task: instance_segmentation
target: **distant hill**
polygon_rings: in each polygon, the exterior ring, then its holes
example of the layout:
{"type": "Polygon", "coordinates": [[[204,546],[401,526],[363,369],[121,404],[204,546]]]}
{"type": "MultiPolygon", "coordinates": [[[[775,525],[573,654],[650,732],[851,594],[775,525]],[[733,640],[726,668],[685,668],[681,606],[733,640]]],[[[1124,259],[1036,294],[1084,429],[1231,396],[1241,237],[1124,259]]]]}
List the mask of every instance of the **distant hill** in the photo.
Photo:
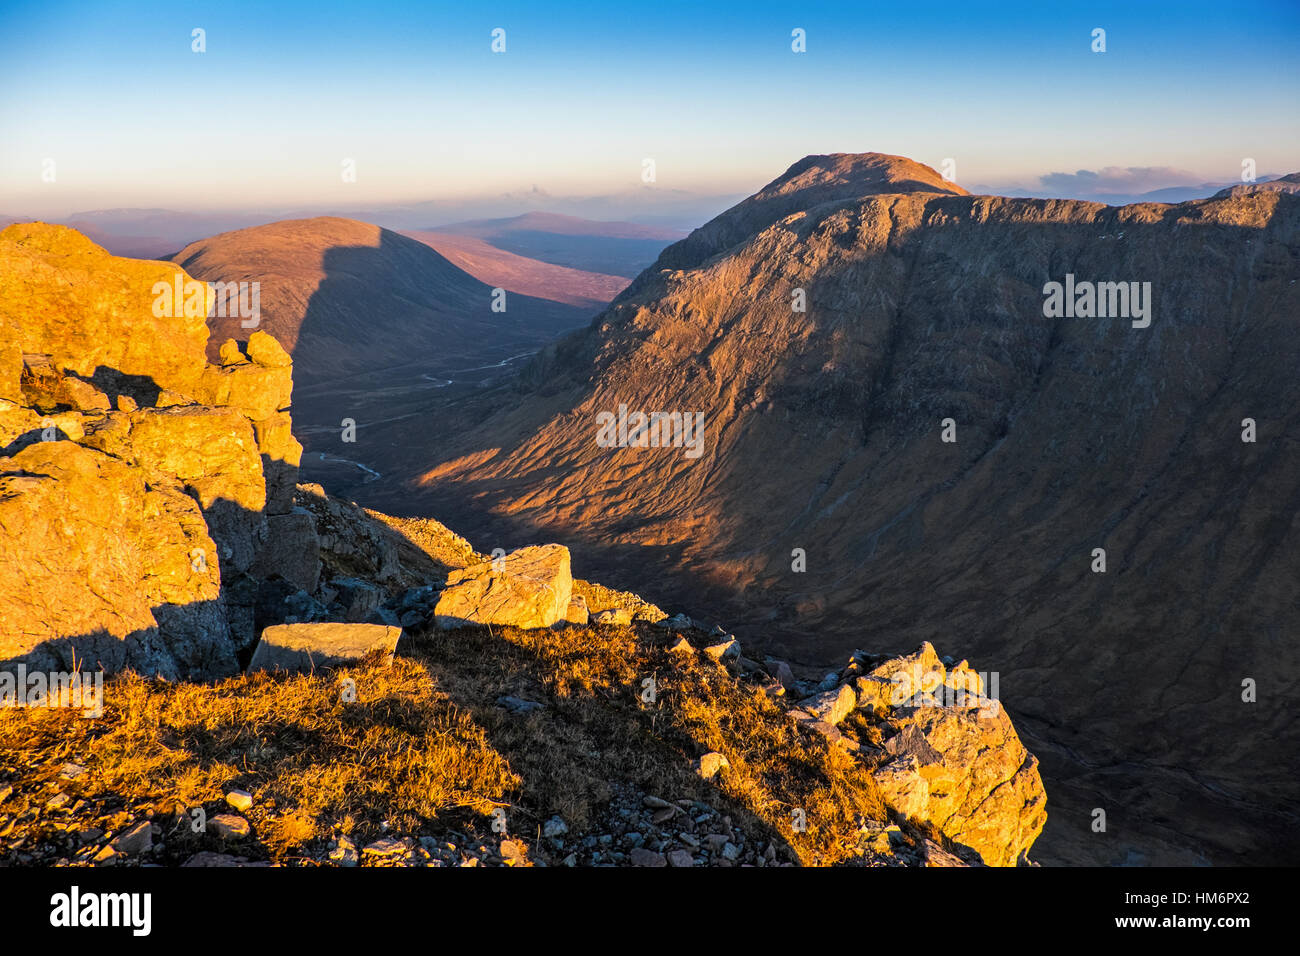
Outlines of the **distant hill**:
{"type": "MultiPolygon", "coordinates": [[[[222,234],[192,243],[171,258],[197,278],[208,281],[260,281],[262,328],[276,337],[294,357],[296,378],[305,384],[422,361],[479,361],[493,354],[535,348],[562,332],[588,321],[592,310],[508,292],[505,312],[492,312],[492,287],[473,277],[423,243],[370,224],[340,218],[324,217],[278,222],[222,234]]],[[[246,339],[250,333],[237,318],[213,318],[209,350],[213,354],[225,338],[246,339]]]]}

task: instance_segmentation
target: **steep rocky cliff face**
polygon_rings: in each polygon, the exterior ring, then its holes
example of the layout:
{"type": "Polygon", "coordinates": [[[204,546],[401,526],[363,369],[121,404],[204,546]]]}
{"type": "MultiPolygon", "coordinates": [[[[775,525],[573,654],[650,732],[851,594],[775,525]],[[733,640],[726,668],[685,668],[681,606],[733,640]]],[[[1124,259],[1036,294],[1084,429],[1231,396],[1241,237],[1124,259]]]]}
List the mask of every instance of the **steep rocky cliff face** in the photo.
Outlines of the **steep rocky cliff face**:
{"type": "Polygon", "coordinates": [[[1300,741],[1285,705],[1300,678],[1300,649],[1285,637],[1300,619],[1292,585],[1300,571],[1297,543],[1300,271],[1300,198],[1282,188],[1237,190],[1206,201],[1125,206],[967,195],[917,163],[873,154],[806,158],[755,196],[671,247],[592,326],[541,355],[517,386],[441,412],[439,442],[409,449],[404,468],[424,471],[420,481],[375,497],[380,506],[419,491],[423,506],[477,536],[546,535],[598,556],[612,581],[652,581],[652,599],[716,611],[743,637],[813,665],[865,642],[900,651],[924,639],[1003,666],[1002,694],[1072,802],[1056,819],[1060,859],[1150,862],[1240,861],[1300,852],[1291,836],[1299,792],[1287,766],[1300,741]],[[704,441],[698,458],[681,447],[616,447],[598,441],[600,416],[621,411],[697,413],[704,441]],[[1149,314],[1068,315],[1045,308],[1047,283],[1150,283],[1149,314]],[[1243,702],[1243,680],[1272,686],[1253,703],[1243,702]],[[1111,814],[1107,837],[1092,832],[1095,807],[1111,814]],[[1204,820],[1237,820],[1207,835],[1204,820]],[[1094,570],[1096,548],[1106,550],[1105,571],[1094,570]]]}
{"type": "MultiPolygon", "coordinates": [[[[134,671],[186,685],[142,684],[124,675],[110,689],[103,748],[92,745],[73,785],[55,724],[0,713],[0,750],[26,773],[0,776],[4,796],[29,804],[17,842],[0,853],[9,862],[90,862],[207,860],[215,854],[187,838],[154,848],[151,824],[120,809],[124,801],[175,800],[177,786],[220,808],[211,766],[184,772],[181,741],[146,772],[129,769],[159,746],[157,727],[241,696],[258,713],[276,686],[238,673],[276,661],[276,640],[306,662],[330,660],[313,641],[359,649],[378,635],[398,676],[367,677],[373,687],[435,677],[466,709],[423,747],[443,747],[450,725],[482,752],[474,765],[482,774],[499,759],[466,714],[523,749],[512,759],[527,769],[533,750],[545,751],[548,765],[585,766],[602,812],[621,817],[618,851],[594,828],[581,858],[562,848],[563,819],[541,859],[650,865],[840,863],[871,865],[1012,865],[1024,861],[1047,818],[1038,767],[980,675],[925,646],[907,658],[855,650],[846,664],[818,679],[795,675],[785,660],[748,656],[733,635],[573,576],[569,549],[554,544],[486,555],[433,520],[388,518],[295,482],[300,449],[291,432],[292,363],[274,339],[261,330],[206,361],[208,290],[171,264],[118,259],[66,228],[26,223],[0,235],[0,669],[134,671]],[[505,733],[493,709],[549,715],[505,733]],[[648,709],[637,682],[639,668],[662,684],[663,701],[648,709]],[[159,772],[181,774],[157,794],[122,793],[159,772]],[[159,288],[185,290],[192,311],[158,309],[159,288]],[[45,777],[85,798],[49,800],[45,777]],[[674,786],[675,805],[650,792],[647,766],[657,786],[674,786]],[[81,825],[96,836],[69,849],[67,834],[81,825]],[[187,681],[224,679],[211,687],[188,687],[187,681]]],[[[275,856],[308,840],[329,813],[286,805],[259,822],[258,852],[275,856]]],[[[514,796],[532,813],[577,806],[573,794],[552,794],[539,767],[539,795],[514,796]]],[[[452,791],[463,783],[430,753],[423,791],[452,791]]],[[[226,813],[221,839],[252,839],[247,819],[226,813]]],[[[293,706],[305,712],[332,694],[315,687],[293,706]]],[[[337,841],[316,846],[323,862],[348,858],[337,841]]],[[[419,711],[440,698],[427,688],[402,706],[419,711]]],[[[225,800],[247,814],[255,798],[239,789],[225,800]]],[[[372,855],[398,854],[395,830],[372,855]]],[[[496,862],[525,859],[503,841],[496,862]]],[[[402,852],[434,837],[412,830],[402,852]]],[[[521,786],[505,771],[494,785],[521,786]]]]}

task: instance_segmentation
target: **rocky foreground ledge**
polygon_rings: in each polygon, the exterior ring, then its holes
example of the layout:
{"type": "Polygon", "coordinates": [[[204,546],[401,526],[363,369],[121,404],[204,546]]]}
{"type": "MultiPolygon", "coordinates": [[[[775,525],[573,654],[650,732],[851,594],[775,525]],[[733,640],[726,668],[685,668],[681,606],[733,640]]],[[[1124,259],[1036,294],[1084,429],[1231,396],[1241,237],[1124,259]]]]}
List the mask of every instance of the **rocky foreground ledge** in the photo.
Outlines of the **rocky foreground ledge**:
{"type": "Polygon", "coordinates": [[[296,482],[301,448],[291,434],[292,362],[271,336],[256,332],[244,348],[228,341],[209,364],[203,315],[155,316],[152,287],[189,279],[173,265],[114,258],[72,230],[28,223],[0,234],[0,674],[11,674],[0,732],[0,862],[82,864],[754,865],[1013,865],[1024,861],[1047,816],[1038,766],[980,675],[925,646],[903,659],[861,652],[819,681],[800,680],[783,660],[753,660],[725,629],[669,615],[641,598],[572,577],[569,550],[550,544],[485,555],[435,521],[385,517],[296,482]],[[95,720],[23,694],[12,674],[103,673],[109,677],[95,720]]]}

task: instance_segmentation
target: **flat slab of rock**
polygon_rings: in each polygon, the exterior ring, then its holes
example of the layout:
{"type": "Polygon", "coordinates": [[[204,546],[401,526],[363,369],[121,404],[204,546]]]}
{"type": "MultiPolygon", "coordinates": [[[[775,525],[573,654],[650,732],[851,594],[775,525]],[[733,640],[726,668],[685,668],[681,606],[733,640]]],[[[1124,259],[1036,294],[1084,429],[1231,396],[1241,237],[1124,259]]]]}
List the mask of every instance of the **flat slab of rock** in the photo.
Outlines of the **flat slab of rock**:
{"type": "Polygon", "coordinates": [[[572,583],[570,555],[566,547],[553,544],[522,548],[494,561],[483,562],[451,573],[434,609],[435,622],[443,629],[479,625],[512,626],[522,628],[549,628],[566,615],[572,598],[572,583]]]}
{"type": "Polygon", "coordinates": [[[309,672],[314,669],[355,662],[375,651],[383,651],[385,661],[391,661],[402,630],[398,627],[368,624],[316,622],[278,625],[264,629],[248,670],[281,670],[293,672],[309,672]]]}
{"type": "Polygon", "coordinates": [[[208,821],[208,831],[222,839],[233,840],[242,839],[250,835],[251,831],[250,823],[242,817],[234,814],[217,814],[208,821]]]}

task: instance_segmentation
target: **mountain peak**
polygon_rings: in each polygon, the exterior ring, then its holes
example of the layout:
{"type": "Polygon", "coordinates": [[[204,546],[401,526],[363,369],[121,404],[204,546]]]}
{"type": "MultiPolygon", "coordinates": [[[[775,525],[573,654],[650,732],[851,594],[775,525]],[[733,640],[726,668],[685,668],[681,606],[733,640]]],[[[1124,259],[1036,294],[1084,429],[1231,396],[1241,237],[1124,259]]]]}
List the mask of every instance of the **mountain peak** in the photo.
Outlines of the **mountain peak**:
{"type": "Polygon", "coordinates": [[[664,250],[656,269],[689,269],[758,233],[784,218],[827,203],[850,202],[879,195],[929,193],[957,196],[970,195],[962,187],[946,180],[932,168],[904,157],[870,152],[856,154],[850,153],[816,154],[804,157],[753,195],[722,213],[680,242],[664,250]]]}
{"type": "Polygon", "coordinates": [[[758,199],[801,193],[816,193],[818,202],[858,198],[872,194],[934,192],[967,195],[967,191],[944,178],[933,168],[904,157],[874,152],[862,153],[838,153],[807,156],[795,163],[783,174],[751,198],[758,199]]]}

